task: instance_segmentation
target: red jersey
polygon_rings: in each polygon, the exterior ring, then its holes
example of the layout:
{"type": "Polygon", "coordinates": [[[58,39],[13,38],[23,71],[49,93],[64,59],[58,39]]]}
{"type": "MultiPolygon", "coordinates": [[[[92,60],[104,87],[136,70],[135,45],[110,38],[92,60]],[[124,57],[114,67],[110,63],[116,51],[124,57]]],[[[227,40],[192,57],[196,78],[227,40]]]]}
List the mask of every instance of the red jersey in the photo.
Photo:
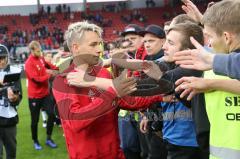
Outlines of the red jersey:
{"type": "MultiPolygon", "coordinates": [[[[119,108],[123,109],[134,110],[142,108],[146,108],[155,102],[162,101],[162,96],[144,97],[128,97],[119,99],[114,91],[111,87],[106,91],[99,90],[96,88],[91,87],[85,88],[78,88],[73,86],[69,86],[65,77],[58,75],[53,82],[53,93],[56,100],[60,117],[61,118],[67,147],[70,159],[125,159],[123,152],[120,148],[120,144],[118,128],[118,116],[119,108]]],[[[105,78],[111,78],[110,73],[104,68],[95,66],[90,74],[93,76],[105,78]]],[[[74,67],[73,65],[65,72],[74,72],[74,67]]]]}
{"type": "Polygon", "coordinates": [[[42,98],[49,94],[48,81],[48,80],[50,77],[50,76],[46,71],[46,67],[48,67],[48,69],[58,69],[57,67],[51,64],[45,62],[44,58],[42,57],[37,57],[30,54],[30,55],[26,61],[25,64],[25,69],[28,85],[28,97],[31,98],[42,98]]]}

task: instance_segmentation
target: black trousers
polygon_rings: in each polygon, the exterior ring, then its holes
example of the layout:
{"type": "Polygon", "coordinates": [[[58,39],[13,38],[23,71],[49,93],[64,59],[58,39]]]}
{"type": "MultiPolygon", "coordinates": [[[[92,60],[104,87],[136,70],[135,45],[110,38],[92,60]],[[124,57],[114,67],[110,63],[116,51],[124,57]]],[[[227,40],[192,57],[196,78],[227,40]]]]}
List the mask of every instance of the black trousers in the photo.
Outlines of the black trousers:
{"type": "Polygon", "coordinates": [[[171,144],[167,142],[166,141],[166,146],[168,153],[167,159],[200,159],[200,151],[198,147],[179,146],[171,144]]]}
{"type": "Polygon", "coordinates": [[[156,132],[150,132],[152,133],[151,136],[150,143],[149,154],[147,159],[167,159],[167,151],[164,143],[162,138],[157,135],[156,132]]]}
{"type": "Polygon", "coordinates": [[[3,147],[5,147],[6,153],[6,159],[16,159],[16,144],[17,146],[16,137],[16,126],[11,126],[13,127],[0,127],[0,159],[4,158],[3,157],[3,147]]]}
{"type": "Polygon", "coordinates": [[[147,133],[143,134],[139,129],[138,133],[140,142],[141,150],[141,157],[144,159],[167,159],[167,151],[165,147],[165,145],[162,138],[160,138],[157,134],[156,136],[156,132],[154,132],[149,128],[147,133]]]}
{"type": "Polygon", "coordinates": [[[209,153],[210,155],[209,148],[209,144],[210,132],[206,131],[208,132],[204,132],[197,134],[197,140],[200,150],[200,158],[203,159],[209,159],[209,153]]]}
{"type": "Polygon", "coordinates": [[[146,159],[148,156],[149,150],[150,144],[149,146],[150,142],[148,139],[148,134],[149,136],[148,132],[145,134],[141,132],[139,126],[137,130],[138,133],[140,146],[141,150],[141,154],[140,154],[143,159],[146,159]]]}
{"type": "Polygon", "coordinates": [[[140,152],[133,152],[132,150],[126,149],[122,151],[124,151],[124,156],[125,154],[126,159],[142,159],[140,155],[140,152]]]}
{"type": "Polygon", "coordinates": [[[40,111],[41,108],[43,108],[46,112],[48,116],[47,127],[47,135],[49,138],[52,134],[54,123],[54,117],[55,119],[54,110],[54,106],[52,100],[49,95],[48,96],[41,98],[37,99],[33,98],[29,98],[29,107],[31,115],[31,126],[32,138],[34,141],[38,141],[38,126],[40,111]]]}

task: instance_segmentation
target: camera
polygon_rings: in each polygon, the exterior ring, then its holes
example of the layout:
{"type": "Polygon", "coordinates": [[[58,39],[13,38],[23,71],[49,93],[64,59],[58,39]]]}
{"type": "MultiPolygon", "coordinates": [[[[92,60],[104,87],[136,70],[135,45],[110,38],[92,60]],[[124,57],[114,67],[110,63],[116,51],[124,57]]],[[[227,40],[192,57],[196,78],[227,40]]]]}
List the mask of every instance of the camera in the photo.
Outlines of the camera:
{"type": "MultiPolygon", "coordinates": [[[[8,88],[10,87],[15,95],[20,94],[20,90],[14,86],[5,86],[1,88],[0,89],[0,99],[7,99],[8,101],[8,88]]],[[[8,107],[7,103],[6,105],[3,106],[8,107]]]]}
{"type": "Polygon", "coordinates": [[[0,97],[7,97],[8,93],[8,91],[7,91],[9,87],[11,88],[14,94],[19,94],[20,92],[19,87],[18,89],[15,85],[15,82],[19,80],[20,78],[20,73],[13,73],[11,74],[7,74],[4,76],[3,83],[4,84],[0,85],[0,97]]]}
{"type": "Polygon", "coordinates": [[[20,90],[14,86],[8,85],[6,85],[0,88],[0,97],[7,97],[8,95],[8,91],[7,91],[9,87],[11,88],[14,94],[19,94],[20,92],[20,90]]]}

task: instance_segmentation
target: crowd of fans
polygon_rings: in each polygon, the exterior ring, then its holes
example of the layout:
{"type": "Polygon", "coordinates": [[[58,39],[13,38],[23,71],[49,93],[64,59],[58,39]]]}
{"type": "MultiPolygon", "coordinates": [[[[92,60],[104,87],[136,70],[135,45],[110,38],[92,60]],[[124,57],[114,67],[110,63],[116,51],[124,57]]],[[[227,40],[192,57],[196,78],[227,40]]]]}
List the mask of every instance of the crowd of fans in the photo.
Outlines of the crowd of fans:
{"type": "Polygon", "coordinates": [[[70,6],[65,5],[65,4],[62,5],[58,4],[60,5],[56,6],[55,12],[51,12],[51,7],[49,6],[47,6],[46,11],[43,6],[40,6],[40,7],[37,14],[30,14],[29,16],[30,22],[33,26],[38,25],[42,18],[43,19],[48,19],[50,23],[55,23],[57,19],[56,18],[53,13],[63,14],[65,16],[63,16],[64,18],[62,19],[66,20],[70,19],[71,15],[71,10],[70,6]]]}
{"type": "MultiPolygon", "coordinates": [[[[29,15],[29,19],[30,23],[35,28],[31,30],[27,29],[16,29],[10,36],[8,33],[8,26],[4,25],[0,26],[0,40],[2,44],[6,45],[10,52],[11,56],[15,56],[16,48],[19,47],[26,46],[30,41],[35,40],[39,41],[43,49],[55,49],[62,45],[63,41],[63,28],[59,28],[56,24],[60,21],[57,17],[55,13],[59,14],[63,14],[63,20],[71,21],[75,19],[74,12],[71,12],[71,8],[65,4],[61,5],[59,3],[54,10],[49,6],[46,7],[40,6],[38,10],[38,13],[29,15]],[[38,26],[41,21],[47,19],[49,23],[56,26],[50,30],[47,25],[42,26],[38,27],[38,26]]],[[[90,12],[81,12],[81,20],[87,20],[96,24],[102,27],[112,27],[113,23],[111,18],[102,16],[101,12],[96,13],[95,15],[90,12]]],[[[141,22],[145,25],[147,22],[148,17],[141,13],[139,9],[134,9],[131,14],[127,15],[123,15],[120,17],[123,22],[127,24],[132,22],[134,20],[141,22]]],[[[127,8],[127,2],[120,2],[118,3],[112,3],[103,5],[102,12],[119,12],[127,8]]],[[[155,2],[152,0],[150,2],[146,1],[147,5],[149,3],[151,7],[154,7],[155,2]]],[[[12,20],[13,25],[16,25],[16,20],[12,20]]],[[[120,32],[117,29],[116,32],[120,32]]]]}
{"type": "Polygon", "coordinates": [[[44,26],[40,27],[30,31],[28,30],[22,30],[18,29],[14,32],[12,34],[10,38],[7,34],[3,34],[2,40],[1,43],[7,46],[10,52],[11,57],[12,56],[15,56],[16,48],[17,47],[22,47],[27,45],[30,41],[35,40],[39,40],[41,43],[41,45],[44,50],[51,49],[56,49],[60,47],[58,46],[61,46],[64,40],[64,34],[62,29],[58,27],[54,27],[52,32],[49,31],[47,26],[44,26]]]}
{"type": "MultiPolygon", "coordinates": [[[[40,27],[29,34],[25,31],[18,30],[12,34],[18,41],[23,43],[31,40],[29,47],[30,53],[25,66],[25,71],[28,82],[28,93],[29,107],[31,114],[31,133],[35,150],[42,150],[41,141],[38,140],[37,128],[39,119],[40,108],[44,108],[48,115],[46,145],[51,148],[58,148],[52,137],[54,117],[54,107],[56,102],[58,114],[62,122],[69,158],[74,159],[90,158],[123,159],[192,159],[226,158],[238,159],[240,155],[239,135],[240,130],[239,119],[239,96],[240,92],[239,71],[239,28],[236,24],[239,20],[239,14],[240,2],[232,0],[210,3],[203,15],[194,3],[189,0],[184,0],[181,7],[186,14],[178,14],[169,21],[164,23],[164,28],[154,24],[148,25],[144,28],[136,24],[129,24],[119,33],[121,37],[110,42],[103,43],[101,38],[102,28],[92,23],[103,25],[104,17],[99,13],[94,16],[89,14],[81,17],[92,22],[83,21],[70,24],[65,33],[66,38],[63,43],[63,31],[59,28],[55,28],[53,34],[49,33],[48,27],[40,27]],[[65,50],[61,50],[52,58],[52,53],[40,51],[44,48],[49,49],[62,42],[65,50]],[[61,76],[56,74],[64,72],[61,76]],[[51,37],[55,37],[54,42],[51,37]]],[[[16,142],[11,146],[15,148],[10,153],[7,141],[5,144],[7,155],[16,157],[16,142]]],[[[21,100],[19,92],[14,100],[0,102],[10,107],[17,106],[11,102],[21,100]]],[[[134,10],[129,17],[139,20],[142,16],[139,10],[134,10]]],[[[5,51],[4,56],[0,56],[1,66],[7,60],[5,51]]],[[[9,119],[13,117],[0,112],[0,114],[9,119]]],[[[4,127],[4,131],[13,132],[8,127],[4,127]]],[[[148,0],[147,5],[153,5],[154,1],[148,0]]],[[[15,114],[14,118],[17,117],[16,109],[11,109],[15,114]]],[[[62,13],[62,8],[58,6],[57,11],[62,13]]],[[[16,130],[14,132],[11,138],[16,138],[16,130]]],[[[17,122],[12,125],[15,130],[17,122]]],[[[4,52],[0,48],[0,55],[4,52]]],[[[0,119],[0,124],[4,120],[0,119]]]]}
{"type": "MultiPolygon", "coordinates": [[[[37,40],[40,42],[42,49],[56,49],[63,44],[64,38],[64,33],[63,28],[61,28],[57,25],[58,19],[55,13],[59,14],[63,14],[63,20],[71,21],[75,19],[74,14],[71,10],[70,6],[65,5],[57,5],[54,11],[49,5],[45,8],[41,5],[37,14],[29,14],[29,20],[32,25],[35,26],[33,30],[25,29],[16,29],[10,36],[8,33],[8,25],[0,25],[0,40],[2,44],[6,45],[9,50],[11,57],[16,57],[16,51],[17,47],[26,46],[29,42],[33,40],[37,40]],[[39,25],[40,21],[45,19],[48,19],[49,24],[56,25],[50,30],[47,25],[36,27],[39,25]]],[[[90,12],[81,12],[81,20],[87,20],[100,26],[104,28],[107,27],[111,27],[114,25],[111,17],[104,17],[102,13],[105,12],[118,12],[127,8],[127,2],[121,2],[117,3],[112,3],[104,5],[102,11],[95,14],[95,15],[90,12]]],[[[148,23],[148,17],[142,13],[139,9],[134,9],[128,14],[124,14],[119,17],[123,23],[127,24],[131,23],[135,20],[141,22],[145,27],[148,23]]],[[[174,11],[172,13],[168,12],[163,12],[162,18],[167,21],[178,14],[174,11]]],[[[152,0],[146,0],[146,7],[154,7],[156,2],[152,0]]],[[[113,35],[121,35],[121,30],[113,29],[113,35]]],[[[196,0],[195,3],[202,3],[206,4],[206,0],[196,0]]],[[[177,4],[177,2],[169,1],[165,3],[171,4],[172,3],[177,4]]],[[[16,26],[16,20],[12,19],[12,24],[16,26]]]]}
{"type": "MultiPolygon", "coordinates": [[[[57,24],[60,20],[57,18],[56,14],[63,14],[63,20],[70,21],[75,20],[74,12],[71,12],[71,8],[65,4],[61,5],[60,4],[56,6],[55,11],[49,6],[46,7],[40,6],[38,13],[29,15],[29,19],[30,23],[35,28],[33,30],[25,29],[24,30],[16,29],[10,36],[8,33],[8,25],[0,25],[0,35],[1,43],[7,46],[10,52],[11,56],[15,56],[16,48],[17,47],[27,46],[28,43],[33,40],[37,40],[40,42],[42,49],[55,49],[60,47],[63,43],[63,28],[59,28],[57,24]],[[37,27],[41,21],[47,19],[49,23],[56,26],[50,31],[47,24],[41,27],[37,27]]],[[[91,22],[95,23],[102,27],[112,27],[112,20],[110,17],[108,18],[102,16],[101,12],[97,13],[94,15],[89,12],[89,13],[82,12],[81,15],[82,20],[87,20],[91,22]]],[[[117,4],[111,4],[103,5],[103,12],[115,12],[115,10],[120,11],[127,8],[126,2],[120,2],[117,4]]],[[[16,25],[16,21],[13,19],[13,25],[16,25]]]]}
{"type": "Polygon", "coordinates": [[[133,20],[136,20],[144,24],[145,25],[147,21],[147,16],[141,13],[141,11],[137,9],[134,9],[131,14],[123,15],[121,15],[121,18],[122,22],[126,23],[127,24],[131,23],[133,20]]]}
{"type": "Polygon", "coordinates": [[[97,24],[102,27],[111,27],[112,25],[112,19],[110,18],[103,17],[101,13],[99,12],[100,13],[96,13],[96,15],[90,13],[86,14],[88,13],[82,13],[81,15],[81,19],[83,20],[87,20],[93,23],[97,24]]]}
{"type": "Polygon", "coordinates": [[[116,12],[114,13],[118,12],[122,12],[120,11],[127,9],[127,3],[125,2],[118,2],[117,4],[115,3],[104,4],[102,8],[102,11],[107,12],[116,12]]]}

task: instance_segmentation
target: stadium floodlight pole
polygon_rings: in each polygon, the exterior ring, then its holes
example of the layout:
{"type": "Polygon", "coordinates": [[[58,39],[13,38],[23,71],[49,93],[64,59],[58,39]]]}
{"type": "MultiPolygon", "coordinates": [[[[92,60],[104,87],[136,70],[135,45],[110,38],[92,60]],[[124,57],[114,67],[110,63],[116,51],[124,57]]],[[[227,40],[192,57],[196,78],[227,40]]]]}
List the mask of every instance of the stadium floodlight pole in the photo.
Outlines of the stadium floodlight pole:
{"type": "Polygon", "coordinates": [[[37,1],[38,13],[40,9],[40,0],[37,0],[37,1]]]}
{"type": "Polygon", "coordinates": [[[87,0],[83,0],[83,4],[84,8],[83,6],[84,10],[85,15],[87,12],[87,0]]]}

